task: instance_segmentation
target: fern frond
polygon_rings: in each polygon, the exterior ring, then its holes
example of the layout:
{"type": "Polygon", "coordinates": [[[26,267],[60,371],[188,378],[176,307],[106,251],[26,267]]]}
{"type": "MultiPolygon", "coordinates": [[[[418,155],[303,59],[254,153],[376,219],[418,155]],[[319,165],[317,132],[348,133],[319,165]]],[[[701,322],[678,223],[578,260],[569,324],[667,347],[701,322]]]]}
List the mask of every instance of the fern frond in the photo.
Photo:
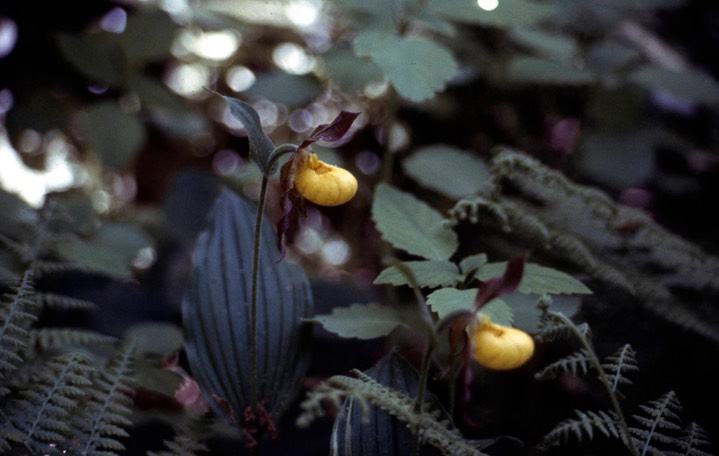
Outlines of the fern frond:
{"type": "Polygon", "coordinates": [[[574,375],[585,374],[592,368],[592,361],[590,357],[590,353],[585,349],[583,348],[550,364],[540,371],[535,374],[535,379],[542,380],[556,378],[560,372],[570,373],[574,375]]]}
{"type": "Polygon", "coordinates": [[[360,371],[354,370],[353,374],[358,378],[353,378],[345,376],[335,376],[330,378],[317,388],[308,394],[308,399],[300,405],[305,412],[298,418],[298,424],[307,425],[316,417],[323,415],[321,404],[328,401],[336,406],[341,405],[343,397],[354,400],[366,411],[369,403],[386,411],[396,419],[407,424],[411,429],[416,429],[419,434],[420,443],[434,446],[445,455],[472,456],[486,456],[472,442],[467,440],[447,421],[439,422],[440,412],[427,410],[428,404],[421,412],[415,412],[414,408],[415,402],[413,398],[396,390],[386,387],[360,371]]]}
{"type": "Polygon", "coordinates": [[[636,372],[639,370],[633,348],[627,343],[611,356],[607,357],[602,365],[606,373],[607,378],[611,386],[611,390],[619,394],[618,389],[619,385],[629,385],[632,383],[630,379],[626,377],[626,373],[636,372]]]}
{"type": "Polygon", "coordinates": [[[641,455],[660,453],[665,450],[657,447],[657,443],[667,445],[674,445],[676,441],[676,432],[681,430],[679,414],[681,410],[681,405],[674,391],[670,391],[659,398],[639,407],[645,413],[641,415],[632,415],[641,427],[634,426],[629,428],[634,446],[640,451],[641,455]]]}
{"type": "Polygon", "coordinates": [[[573,437],[579,442],[583,439],[593,440],[597,431],[606,437],[621,439],[623,433],[620,418],[612,411],[600,411],[596,412],[590,411],[586,412],[575,410],[577,418],[568,419],[560,423],[547,434],[542,445],[547,447],[552,446],[562,445],[566,443],[573,437]]]}
{"type": "Polygon", "coordinates": [[[86,395],[88,387],[91,383],[89,379],[94,369],[88,359],[75,353],[71,353],[52,358],[45,367],[33,373],[32,382],[21,393],[19,398],[11,403],[9,417],[14,427],[24,435],[24,444],[45,452],[69,448],[67,441],[70,434],[70,415],[78,406],[78,400],[86,395]]]}
{"type": "Polygon", "coordinates": [[[14,272],[0,265],[0,286],[8,287],[19,282],[20,276],[14,272]]]}
{"type": "Polygon", "coordinates": [[[68,347],[95,347],[101,345],[109,345],[118,342],[115,337],[104,335],[93,331],[71,328],[40,328],[31,331],[31,336],[29,345],[35,347],[41,351],[64,349],[68,347]]]}
{"type": "Polygon", "coordinates": [[[0,232],[0,244],[3,244],[9,251],[15,255],[20,258],[25,258],[28,254],[30,250],[27,246],[7,236],[0,232]]]}
{"type": "Polygon", "coordinates": [[[20,282],[11,293],[5,294],[0,302],[0,397],[7,393],[4,383],[23,360],[18,355],[20,350],[28,346],[30,338],[29,328],[36,319],[37,306],[34,294],[33,274],[31,270],[26,270],[20,282]]]}
{"type": "Polygon", "coordinates": [[[55,308],[74,310],[88,310],[96,308],[96,304],[90,301],[51,293],[38,293],[39,303],[44,306],[55,308]]]}
{"type": "Polygon", "coordinates": [[[667,451],[666,456],[713,456],[713,454],[703,450],[705,449],[709,450],[711,445],[708,435],[704,429],[696,423],[692,422],[683,430],[683,436],[675,441],[678,451],[667,451]]]}
{"type": "Polygon", "coordinates": [[[203,428],[202,423],[198,418],[188,423],[178,426],[173,440],[164,440],[163,442],[168,451],[153,452],[148,450],[147,456],[195,456],[199,452],[208,452],[209,448],[201,442],[200,434],[203,428]]]}
{"type": "Polygon", "coordinates": [[[131,391],[130,380],[135,344],[134,342],[126,345],[118,355],[112,359],[108,367],[101,372],[95,377],[85,409],[75,417],[76,439],[78,443],[76,450],[80,454],[91,456],[104,456],[110,454],[116,454],[112,450],[122,451],[124,447],[115,437],[126,437],[130,435],[124,430],[133,423],[128,419],[131,402],[130,395],[131,391]]]}

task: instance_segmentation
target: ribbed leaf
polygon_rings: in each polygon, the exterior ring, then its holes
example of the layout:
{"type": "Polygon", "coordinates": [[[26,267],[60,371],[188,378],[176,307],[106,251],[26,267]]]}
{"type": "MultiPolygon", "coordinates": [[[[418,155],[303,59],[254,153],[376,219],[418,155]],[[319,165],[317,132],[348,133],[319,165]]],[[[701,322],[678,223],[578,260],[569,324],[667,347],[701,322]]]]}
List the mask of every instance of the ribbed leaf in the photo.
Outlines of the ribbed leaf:
{"type": "MultiPolygon", "coordinates": [[[[372,405],[365,410],[357,400],[347,400],[340,416],[336,419],[331,439],[331,447],[330,454],[334,456],[351,455],[374,456],[390,456],[407,454],[412,445],[412,434],[405,424],[396,420],[387,412],[372,405]]],[[[381,384],[402,392],[412,397],[416,395],[418,383],[418,373],[400,356],[393,351],[365,373],[381,384]]]]}
{"type": "MultiPolygon", "coordinates": [[[[182,306],[183,320],[186,332],[186,348],[189,364],[207,400],[216,412],[230,420],[240,418],[246,407],[258,405],[252,403],[250,359],[251,290],[255,209],[231,192],[225,189],[216,201],[209,229],[199,236],[193,255],[193,270],[182,306]]],[[[298,390],[309,360],[305,342],[310,328],[302,325],[301,320],[312,316],[313,302],[306,276],[300,268],[285,261],[276,262],[280,255],[276,245],[276,236],[268,223],[263,223],[262,230],[257,305],[257,398],[273,417],[277,417],[291,402],[298,390]]]]}

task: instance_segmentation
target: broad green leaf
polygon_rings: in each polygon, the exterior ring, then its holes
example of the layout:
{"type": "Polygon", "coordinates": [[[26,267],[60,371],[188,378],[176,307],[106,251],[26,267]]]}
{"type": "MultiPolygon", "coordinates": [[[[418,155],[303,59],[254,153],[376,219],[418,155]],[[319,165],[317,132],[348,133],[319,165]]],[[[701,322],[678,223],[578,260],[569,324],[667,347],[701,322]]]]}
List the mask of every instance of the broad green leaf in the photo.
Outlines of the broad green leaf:
{"type": "Polygon", "coordinates": [[[327,331],[346,338],[371,339],[388,335],[397,327],[404,324],[404,319],[399,311],[391,307],[372,303],[367,304],[354,304],[348,307],[337,307],[329,314],[318,315],[312,319],[322,325],[327,331]]]}
{"type": "Polygon", "coordinates": [[[466,257],[460,261],[460,268],[462,273],[466,274],[471,271],[479,269],[482,266],[487,263],[487,255],[483,253],[479,254],[471,255],[466,257]]]}
{"type": "MultiPolygon", "coordinates": [[[[530,263],[526,263],[524,269],[524,276],[519,286],[518,291],[522,293],[551,294],[591,294],[592,292],[581,282],[568,274],[558,270],[530,263]]],[[[504,272],[506,268],[506,262],[500,262],[496,263],[489,263],[481,267],[475,276],[480,280],[486,280],[501,276],[504,272]]]]}
{"type": "Polygon", "coordinates": [[[402,192],[387,184],[379,184],[376,190],[372,208],[372,215],[378,230],[384,239],[395,247],[424,258],[432,260],[448,260],[458,246],[457,235],[452,229],[444,225],[442,215],[409,193],[402,192]]]}
{"type": "MultiPolygon", "coordinates": [[[[437,290],[427,296],[427,304],[431,307],[432,311],[437,313],[439,318],[443,318],[453,312],[463,310],[472,310],[478,290],[477,288],[462,290],[450,287],[437,290]]],[[[482,308],[480,314],[490,316],[493,322],[504,325],[511,325],[513,318],[512,311],[502,299],[494,299],[482,308]]]]}
{"type": "Polygon", "coordinates": [[[57,251],[65,258],[78,263],[92,270],[112,276],[126,278],[131,276],[132,272],[129,266],[130,262],[140,249],[152,245],[152,240],[144,231],[135,225],[112,222],[105,222],[89,239],[77,239],[58,244],[57,251]]]}
{"type": "Polygon", "coordinates": [[[353,52],[347,49],[335,49],[323,55],[322,56],[329,77],[334,82],[345,92],[360,92],[370,83],[383,81],[384,75],[382,71],[378,66],[359,57],[355,56],[353,52]]]}
{"type": "Polygon", "coordinates": [[[113,102],[103,102],[87,108],[80,116],[79,126],[82,136],[87,144],[98,156],[105,167],[112,169],[120,168],[128,164],[145,141],[146,137],[144,126],[137,116],[126,112],[113,102]]]}
{"type": "Polygon", "coordinates": [[[719,104],[719,83],[713,78],[698,71],[689,70],[681,72],[660,68],[647,66],[631,74],[630,79],[635,83],[649,89],[655,89],[664,90],[672,93],[677,96],[696,102],[711,105],[719,104]]]}
{"type": "MultiPolygon", "coordinates": [[[[462,278],[456,265],[448,261],[410,261],[402,263],[411,271],[418,286],[431,288],[455,284],[462,279],[462,278]]],[[[409,285],[408,279],[398,267],[393,265],[383,270],[375,280],[374,284],[409,285]]]]}
{"type": "Polygon", "coordinates": [[[261,98],[266,98],[275,102],[284,104],[290,107],[298,107],[306,105],[318,96],[322,92],[322,87],[318,80],[311,76],[290,74],[282,72],[274,72],[260,75],[256,81],[245,93],[254,97],[261,98]]]}
{"type": "Polygon", "coordinates": [[[594,83],[597,78],[593,73],[575,68],[566,63],[557,62],[537,57],[520,56],[512,59],[509,63],[507,76],[511,81],[519,83],[532,83],[554,85],[586,85],[594,83]]]}
{"type": "Polygon", "coordinates": [[[381,68],[400,96],[406,99],[419,102],[431,98],[435,93],[444,89],[448,80],[455,76],[459,68],[451,53],[443,46],[424,38],[415,36],[403,37],[387,32],[372,31],[361,33],[357,36],[353,44],[356,55],[367,57],[381,68]]]}
{"type": "Polygon", "coordinates": [[[160,9],[141,9],[129,15],[125,31],[118,38],[125,57],[130,64],[136,66],[148,62],[168,59],[170,55],[170,50],[177,31],[179,27],[168,14],[160,9]]]}
{"type": "Polygon", "coordinates": [[[650,131],[636,128],[630,131],[615,131],[589,132],[583,138],[580,152],[577,156],[576,165],[581,174],[614,189],[619,190],[647,182],[656,172],[655,149],[659,139],[650,131]]]}
{"type": "Polygon", "coordinates": [[[420,148],[408,158],[403,161],[403,167],[408,174],[422,185],[438,192],[450,198],[458,199],[477,192],[487,185],[491,176],[486,164],[480,159],[449,145],[439,144],[420,148]]]}
{"type": "Polygon", "coordinates": [[[553,33],[540,29],[532,27],[514,27],[510,32],[510,36],[515,42],[539,55],[547,57],[557,61],[568,62],[572,60],[578,51],[577,41],[571,36],[566,34],[553,33]]]}
{"type": "Polygon", "coordinates": [[[64,58],[78,71],[84,76],[95,82],[114,85],[120,84],[127,72],[125,67],[126,63],[122,58],[122,53],[117,40],[117,35],[106,33],[96,33],[74,36],[61,34],[57,38],[57,45],[64,58]]]}
{"type": "Polygon", "coordinates": [[[496,9],[489,11],[484,10],[479,7],[476,0],[429,0],[427,10],[433,14],[458,22],[497,27],[507,27],[534,24],[548,18],[557,12],[556,7],[550,3],[543,3],[524,0],[500,0],[496,9]]]}
{"type": "Polygon", "coordinates": [[[182,348],[184,341],[182,328],[174,324],[167,322],[153,322],[147,321],[134,324],[125,332],[123,340],[135,340],[137,344],[137,352],[140,353],[153,355],[166,356],[179,352],[182,348]]]}

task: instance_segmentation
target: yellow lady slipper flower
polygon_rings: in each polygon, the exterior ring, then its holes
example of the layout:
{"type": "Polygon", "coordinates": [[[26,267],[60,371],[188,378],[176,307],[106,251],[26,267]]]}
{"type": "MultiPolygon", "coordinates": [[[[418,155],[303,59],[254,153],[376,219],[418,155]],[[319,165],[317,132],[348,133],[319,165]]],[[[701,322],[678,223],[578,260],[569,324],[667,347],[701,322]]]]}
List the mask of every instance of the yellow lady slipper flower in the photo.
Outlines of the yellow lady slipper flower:
{"type": "Polygon", "coordinates": [[[488,316],[482,316],[471,329],[471,340],[474,359],[480,364],[488,368],[498,370],[508,370],[518,368],[528,361],[534,351],[534,340],[526,333],[518,329],[492,323],[488,316]]]}
{"type": "Polygon", "coordinates": [[[322,161],[313,153],[308,153],[298,168],[294,184],[297,191],[306,199],[318,205],[327,206],[336,206],[348,202],[356,193],[358,184],[356,178],[348,171],[342,168],[328,164],[322,161]]]}

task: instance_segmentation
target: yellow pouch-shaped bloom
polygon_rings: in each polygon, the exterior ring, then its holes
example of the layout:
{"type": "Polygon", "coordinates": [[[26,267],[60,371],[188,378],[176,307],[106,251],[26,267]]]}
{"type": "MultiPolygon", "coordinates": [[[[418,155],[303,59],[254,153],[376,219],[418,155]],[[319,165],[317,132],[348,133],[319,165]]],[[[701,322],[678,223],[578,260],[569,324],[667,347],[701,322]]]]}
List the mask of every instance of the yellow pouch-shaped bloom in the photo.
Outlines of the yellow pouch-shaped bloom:
{"type": "Polygon", "coordinates": [[[309,153],[298,168],[294,184],[297,191],[306,199],[318,205],[327,206],[336,206],[348,202],[356,193],[358,184],[356,178],[347,170],[323,162],[313,153],[309,153]]]}
{"type": "Polygon", "coordinates": [[[518,329],[492,323],[486,315],[471,328],[471,339],[473,356],[476,361],[487,368],[498,370],[508,370],[518,368],[528,361],[534,351],[534,340],[526,333],[518,329]]]}

